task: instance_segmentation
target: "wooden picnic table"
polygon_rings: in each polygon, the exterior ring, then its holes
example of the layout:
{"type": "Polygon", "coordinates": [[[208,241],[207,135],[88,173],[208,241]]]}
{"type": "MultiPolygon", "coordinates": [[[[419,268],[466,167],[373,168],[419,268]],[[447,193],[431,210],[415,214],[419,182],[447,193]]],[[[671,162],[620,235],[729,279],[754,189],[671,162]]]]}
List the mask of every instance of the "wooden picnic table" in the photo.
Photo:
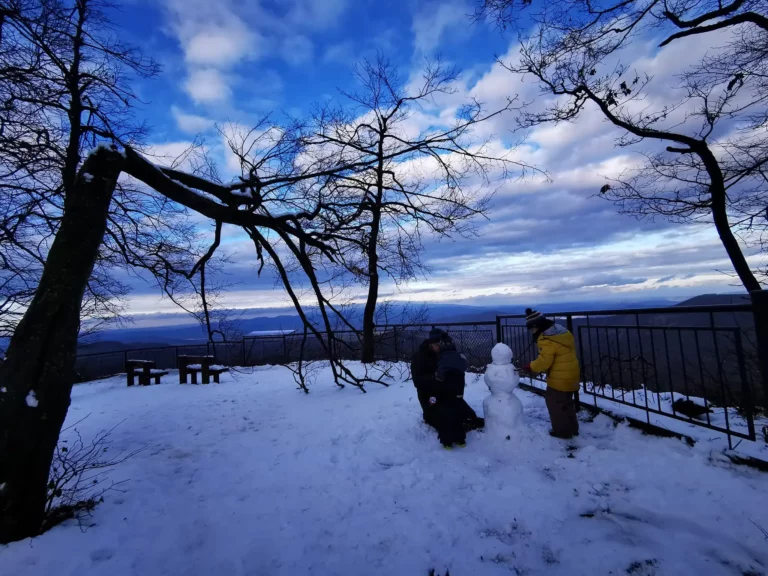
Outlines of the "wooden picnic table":
{"type": "Polygon", "coordinates": [[[151,360],[129,359],[126,362],[127,386],[133,386],[135,382],[135,377],[138,375],[140,385],[147,386],[151,384],[151,380],[154,378],[156,384],[160,384],[160,378],[170,372],[156,369],[156,362],[151,360]]]}
{"type": "Polygon", "coordinates": [[[215,357],[211,355],[198,356],[192,355],[180,355],[176,358],[179,371],[179,384],[187,384],[187,375],[191,376],[191,384],[197,384],[197,374],[201,372],[202,378],[202,384],[209,384],[211,375],[215,383],[220,383],[220,374],[229,370],[227,367],[215,365],[215,357]]]}

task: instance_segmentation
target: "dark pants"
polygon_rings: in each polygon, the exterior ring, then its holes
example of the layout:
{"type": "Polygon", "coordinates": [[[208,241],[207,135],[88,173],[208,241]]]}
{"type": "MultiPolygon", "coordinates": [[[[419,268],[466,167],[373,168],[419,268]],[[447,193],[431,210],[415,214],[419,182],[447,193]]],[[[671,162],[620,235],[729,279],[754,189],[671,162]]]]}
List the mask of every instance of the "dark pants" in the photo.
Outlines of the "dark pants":
{"type": "Polygon", "coordinates": [[[579,425],[576,412],[574,392],[563,392],[547,386],[545,397],[546,404],[550,417],[553,432],[555,436],[569,438],[579,433],[579,425]]]}
{"type": "Polygon", "coordinates": [[[437,430],[439,439],[443,445],[462,444],[466,442],[466,431],[464,425],[464,403],[463,399],[450,399],[443,400],[435,407],[434,426],[437,430]]]}
{"type": "Polygon", "coordinates": [[[464,399],[444,400],[435,405],[430,405],[427,397],[419,393],[419,399],[422,405],[424,422],[436,429],[440,440],[444,444],[463,443],[468,432],[484,428],[484,419],[478,417],[464,399]]]}

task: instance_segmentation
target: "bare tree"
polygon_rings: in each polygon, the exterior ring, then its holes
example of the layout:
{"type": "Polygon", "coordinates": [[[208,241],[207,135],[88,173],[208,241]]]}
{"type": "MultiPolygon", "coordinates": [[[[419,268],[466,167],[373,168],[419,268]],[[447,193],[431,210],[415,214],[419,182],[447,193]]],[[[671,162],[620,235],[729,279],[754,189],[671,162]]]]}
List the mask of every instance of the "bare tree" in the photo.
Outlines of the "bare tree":
{"type": "MultiPolygon", "coordinates": [[[[117,130],[115,119],[130,120],[131,95],[124,73],[152,74],[155,70],[132,49],[115,42],[95,0],[25,0],[13,5],[4,4],[1,48],[6,48],[6,39],[21,51],[28,50],[30,60],[4,68],[3,90],[27,90],[17,97],[18,106],[28,106],[26,136],[9,140],[3,159],[9,167],[3,180],[14,203],[7,230],[14,250],[27,250],[35,235],[18,236],[18,229],[35,217],[44,240],[39,253],[30,256],[42,265],[38,280],[31,276],[26,287],[34,287],[34,295],[21,300],[24,313],[14,331],[0,373],[0,511],[0,543],[38,534],[43,520],[48,472],[70,401],[77,337],[81,323],[84,297],[98,267],[119,265],[151,273],[166,293],[175,296],[197,282],[204,298],[206,270],[216,262],[223,226],[242,228],[252,241],[260,270],[268,262],[273,266],[305,326],[304,335],[315,339],[330,362],[334,379],[339,386],[352,385],[363,391],[366,382],[382,382],[377,375],[353,373],[338,357],[332,321],[339,314],[325,290],[324,267],[344,266],[346,245],[342,240],[363,210],[343,201],[343,182],[352,182],[386,158],[356,150],[350,156],[328,148],[301,124],[277,125],[267,117],[254,128],[242,149],[243,175],[235,182],[223,184],[205,166],[159,168],[132,145],[141,129],[117,130]],[[208,218],[216,229],[207,245],[185,218],[191,212],[208,218]],[[57,109],[64,133],[53,148],[44,115],[57,109]],[[313,304],[312,313],[301,300],[291,276],[301,274],[313,304]],[[31,144],[30,162],[25,161],[26,148],[13,149],[13,142],[31,144]],[[82,144],[96,145],[82,162],[82,144]],[[91,86],[101,87],[86,98],[91,86]],[[18,84],[10,79],[23,72],[18,84]]],[[[429,137],[430,157],[441,166],[446,153],[469,154],[462,149],[450,149],[463,131],[460,125],[429,137]]],[[[420,148],[414,143],[400,154],[403,161],[420,148]]],[[[466,109],[466,119],[479,120],[477,106],[466,109]]],[[[210,335],[210,308],[202,305],[210,335]]],[[[298,380],[306,390],[300,366],[298,380]]],[[[21,123],[24,114],[10,118],[21,123]]]]}
{"type": "MultiPolygon", "coordinates": [[[[339,386],[350,384],[364,391],[364,383],[382,381],[375,375],[356,375],[338,360],[332,323],[333,306],[324,294],[315,262],[319,253],[331,263],[337,261],[336,232],[330,224],[336,217],[326,218],[328,185],[341,175],[361,170],[370,159],[356,158],[341,162],[335,155],[313,153],[297,126],[276,126],[266,119],[258,125],[244,161],[248,168],[235,183],[224,184],[178,168],[159,168],[128,145],[122,151],[116,146],[99,146],[86,159],[66,195],[55,234],[35,294],[13,336],[0,372],[0,382],[6,392],[0,395],[0,455],[0,541],[5,542],[36,534],[41,527],[45,501],[45,486],[57,439],[68,410],[83,296],[96,263],[110,240],[127,265],[148,270],[158,277],[166,293],[173,294],[183,283],[202,276],[217,254],[223,226],[235,226],[245,231],[253,241],[257,262],[271,262],[305,325],[305,336],[314,337],[331,363],[334,379],[339,386]],[[110,230],[112,205],[120,200],[118,185],[122,174],[141,184],[148,199],[176,210],[189,210],[209,218],[215,225],[214,237],[195,262],[187,262],[192,251],[152,236],[145,239],[133,224],[117,232],[110,230]],[[311,318],[293,286],[285,261],[289,256],[306,279],[316,307],[311,318]]],[[[306,389],[303,373],[299,367],[300,384],[306,389]]]]}
{"type": "Polygon", "coordinates": [[[741,282],[748,291],[761,291],[761,284],[750,267],[737,238],[751,239],[757,227],[759,244],[765,224],[765,206],[768,199],[765,174],[766,152],[766,56],[768,52],[768,20],[765,15],[765,3],[759,0],[737,0],[727,3],[711,0],[644,0],[640,2],[569,0],[564,2],[499,0],[485,0],[481,5],[477,17],[489,17],[503,27],[516,27],[516,9],[528,6],[526,14],[534,20],[533,34],[519,30],[521,45],[519,61],[503,63],[511,72],[534,76],[544,93],[557,97],[542,109],[529,109],[520,119],[526,128],[546,122],[571,121],[587,106],[595,106],[606,119],[624,132],[617,145],[647,144],[645,165],[602,187],[601,194],[618,204],[621,211],[641,217],[660,216],[683,222],[711,219],[741,282]],[[622,62],[630,45],[657,38],[660,49],[701,33],[712,37],[712,50],[661,90],[679,97],[676,102],[660,104],[647,92],[654,79],[622,62]],[[727,41],[712,33],[722,29],[731,35],[727,41]]]}
{"type": "MultiPolygon", "coordinates": [[[[110,205],[121,173],[130,175],[170,201],[211,219],[219,230],[222,225],[235,225],[246,231],[253,240],[257,259],[263,263],[267,257],[273,261],[308,332],[317,338],[330,361],[337,384],[349,383],[363,389],[363,384],[373,378],[357,376],[335,359],[330,317],[308,249],[320,250],[332,261],[333,248],[323,236],[303,228],[321,213],[319,207],[307,213],[298,209],[281,193],[295,183],[302,190],[304,181],[323,182],[328,176],[350,167],[305,161],[301,142],[284,130],[277,147],[272,143],[260,152],[268,160],[255,165],[248,178],[225,186],[176,169],[160,169],[129,147],[121,152],[117,148],[99,147],[83,164],[67,200],[34,297],[12,337],[0,374],[0,382],[7,392],[0,396],[0,508],[4,512],[0,521],[0,541],[9,541],[35,534],[41,525],[45,496],[45,484],[57,438],[67,412],[71,390],[82,297],[107,231],[110,205]],[[312,287],[324,332],[310,321],[290,282],[277,247],[278,241],[299,263],[312,287]],[[33,392],[36,401],[27,402],[33,392]],[[272,233],[277,240],[267,239],[272,233]]],[[[220,238],[217,233],[209,248],[185,275],[190,278],[214,257],[220,238]]],[[[158,250],[157,258],[165,258],[158,250]]]]}
{"type": "Polygon", "coordinates": [[[768,182],[766,178],[768,110],[768,21],[765,0],[642,0],[638,2],[591,0],[542,1],[486,0],[481,3],[477,17],[494,19],[501,27],[517,28],[521,46],[519,60],[503,63],[511,72],[534,77],[547,98],[543,107],[530,109],[520,117],[522,127],[575,119],[589,105],[624,133],[617,141],[618,146],[641,146],[646,158],[645,164],[602,186],[601,194],[618,205],[620,210],[641,218],[664,217],[680,223],[711,221],[741,283],[751,294],[759,351],[764,396],[768,396],[768,296],[743,251],[752,250],[765,255],[765,235],[768,223],[768,182]],[[656,59],[663,59],[670,45],[680,45],[701,34],[708,40],[709,50],[663,86],[642,70],[633,70],[627,62],[627,49],[651,40],[658,43],[656,59]],[[535,23],[532,34],[519,29],[514,10],[530,5],[528,13],[535,23]]]}
{"type": "MultiPolygon", "coordinates": [[[[374,378],[357,376],[335,359],[331,321],[312,257],[319,252],[332,262],[335,257],[328,224],[317,225],[328,180],[341,173],[362,168],[362,161],[340,164],[322,155],[311,156],[295,126],[277,127],[266,119],[255,129],[259,134],[248,152],[248,168],[239,181],[224,185],[216,180],[204,164],[182,172],[178,166],[159,168],[131,146],[140,130],[118,132],[116,119],[130,120],[129,106],[134,98],[124,81],[126,69],[144,75],[155,71],[137,52],[114,41],[107,21],[94,0],[54,1],[32,0],[3,5],[1,51],[27,55],[27,60],[3,67],[3,89],[15,95],[14,105],[26,110],[7,117],[23,129],[22,135],[7,140],[1,156],[6,168],[2,182],[12,207],[5,216],[3,233],[13,250],[40,249],[29,256],[42,266],[39,276],[24,277],[24,287],[35,292],[22,295],[14,305],[26,309],[14,331],[0,375],[0,543],[38,534],[44,514],[46,484],[57,440],[69,406],[76,349],[84,298],[98,265],[119,265],[150,272],[167,294],[176,295],[197,281],[204,296],[206,270],[216,259],[223,225],[240,227],[252,238],[258,262],[272,262],[307,329],[331,360],[334,377],[339,385],[351,384],[361,389],[374,378]],[[311,322],[292,285],[283,261],[288,253],[306,278],[316,300],[319,322],[311,322]],[[207,247],[184,216],[193,211],[210,219],[217,231],[207,247]],[[62,134],[54,140],[45,121],[49,113],[61,120],[62,134]],[[41,243],[35,247],[32,226],[26,236],[19,231],[33,220],[41,243]],[[82,145],[97,145],[81,165],[82,145]]],[[[210,336],[210,309],[202,305],[210,336]]]]}
{"type": "Polygon", "coordinates": [[[429,113],[439,98],[455,94],[456,71],[437,62],[427,63],[420,78],[408,83],[384,57],[380,56],[375,61],[364,61],[354,69],[359,90],[342,93],[349,105],[328,104],[316,110],[306,141],[323,153],[336,158],[338,163],[350,162],[359,168],[337,174],[329,183],[330,192],[324,203],[326,217],[334,219],[332,240],[343,269],[368,288],[362,322],[362,362],[367,363],[374,361],[376,306],[383,277],[388,277],[398,285],[416,278],[427,270],[421,259],[425,234],[440,238],[472,235],[476,231],[474,218],[485,216],[492,193],[487,190],[493,179],[507,179],[513,170],[523,172],[530,167],[510,159],[509,151],[497,152],[489,139],[477,141],[476,128],[511,109],[513,102],[498,110],[486,112],[480,102],[472,100],[456,109],[452,119],[444,120],[429,113]]]}
{"type": "MultiPolygon", "coordinates": [[[[104,11],[117,9],[104,0],[8,0],[0,3],[3,16],[0,53],[0,203],[0,335],[10,335],[33,296],[77,170],[86,152],[105,140],[138,147],[146,134],[146,126],[133,120],[132,112],[138,99],[130,87],[130,77],[151,77],[159,71],[158,65],[118,39],[104,11]]],[[[108,232],[86,290],[83,311],[85,332],[91,332],[122,314],[121,300],[129,289],[112,274],[115,267],[135,266],[140,260],[149,271],[160,273],[167,263],[155,254],[162,252],[179,263],[196,257],[192,231],[181,208],[126,181],[121,181],[110,207],[108,232]]]]}

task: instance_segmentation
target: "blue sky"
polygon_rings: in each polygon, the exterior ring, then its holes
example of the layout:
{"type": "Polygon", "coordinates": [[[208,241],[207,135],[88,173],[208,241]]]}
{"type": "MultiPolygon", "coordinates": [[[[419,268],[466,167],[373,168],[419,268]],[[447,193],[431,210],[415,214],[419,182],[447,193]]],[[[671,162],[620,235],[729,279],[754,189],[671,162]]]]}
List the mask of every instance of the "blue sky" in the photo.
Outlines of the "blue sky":
{"type": "MultiPolygon", "coordinates": [[[[245,127],[270,110],[299,116],[315,102],[335,97],[352,83],[351,67],[358,59],[381,52],[407,76],[417,73],[426,58],[440,57],[462,70],[457,97],[476,97],[491,108],[516,94],[533,101],[540,97],[536,86],[505,71],[495,61],[495,56],[514,57],[515,44],[493,27],[469,21],[475,4],[467,1],[284,0],[280,1],[134,0],[125,3],[115,21],[127,38],[163,64],[163,74],[136,87],[145,104],[140,111],[153,127],[151,145],[160,159],[171,159],[199,134],[203,135],[225,174],[234,168],[214,127],[231,121],[245,127]]],[[[488,220],[480,224],[480,238],[450,242],[428,241],[425,258],[433,273],[398,290],[389,283],[382,292],[398,299],[487,305],[553,301],[682,298],[700,293],[737,291],[733,279],[719,271],[731,269],[712,227],[682,227],[663,222],[641,222],[617,214],[613,206],[593,196],[608,177],[640,160],[636,150],[616,149],[613,142],[620,134],[589,109],[576,124],[541,127],[529,132],[520,153],[524,159],[549,172],[552,182],[534,178],[510,180],[499,189],[488,220]]],[[[281,306],[287,301],[270,276],[256,279],[251,248],[240,233],[229,231],[226,245],[235,262],[230,273],[237,285],[224,300],[226,306],[243,308],[281,306]]],[[[696,36],[657,53],[653,42],[637,45],[629,57],[637,70],[653,74],[660,88],[650,96],[665,99],[670,77],[707,47],[696,36]]],[[[134,314],[171,310],[173,305],[160,300],[155,288],[136,282],[129,306],[134,314]]],[[[488,128],[502,142],[516,141],[514,118],[504,118],[488,128]]]]}

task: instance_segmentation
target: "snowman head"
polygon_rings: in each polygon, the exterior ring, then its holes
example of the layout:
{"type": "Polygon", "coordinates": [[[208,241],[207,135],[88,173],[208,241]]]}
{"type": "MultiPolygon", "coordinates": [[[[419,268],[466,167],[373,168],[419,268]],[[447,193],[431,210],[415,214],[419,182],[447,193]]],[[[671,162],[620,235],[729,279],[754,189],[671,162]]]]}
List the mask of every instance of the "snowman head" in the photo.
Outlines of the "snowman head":
{"type": "Polygon", "coordinates": [[[519,383],[519,376],[511,362],[512,358],[512,351],[507,345],[500,343],[493,348],[491,352],[493,363],[487,367],[484,379],[492,394],[508,394],[512,393],[519,383]]]}
{"type": "Polygon", "coordinates": [[[494,346],[491,352],[492,362],[497,365],[506,365],[511,364],[513,356],[512,351],[510,347],[503,343],[499,343],[494,346]]]}

